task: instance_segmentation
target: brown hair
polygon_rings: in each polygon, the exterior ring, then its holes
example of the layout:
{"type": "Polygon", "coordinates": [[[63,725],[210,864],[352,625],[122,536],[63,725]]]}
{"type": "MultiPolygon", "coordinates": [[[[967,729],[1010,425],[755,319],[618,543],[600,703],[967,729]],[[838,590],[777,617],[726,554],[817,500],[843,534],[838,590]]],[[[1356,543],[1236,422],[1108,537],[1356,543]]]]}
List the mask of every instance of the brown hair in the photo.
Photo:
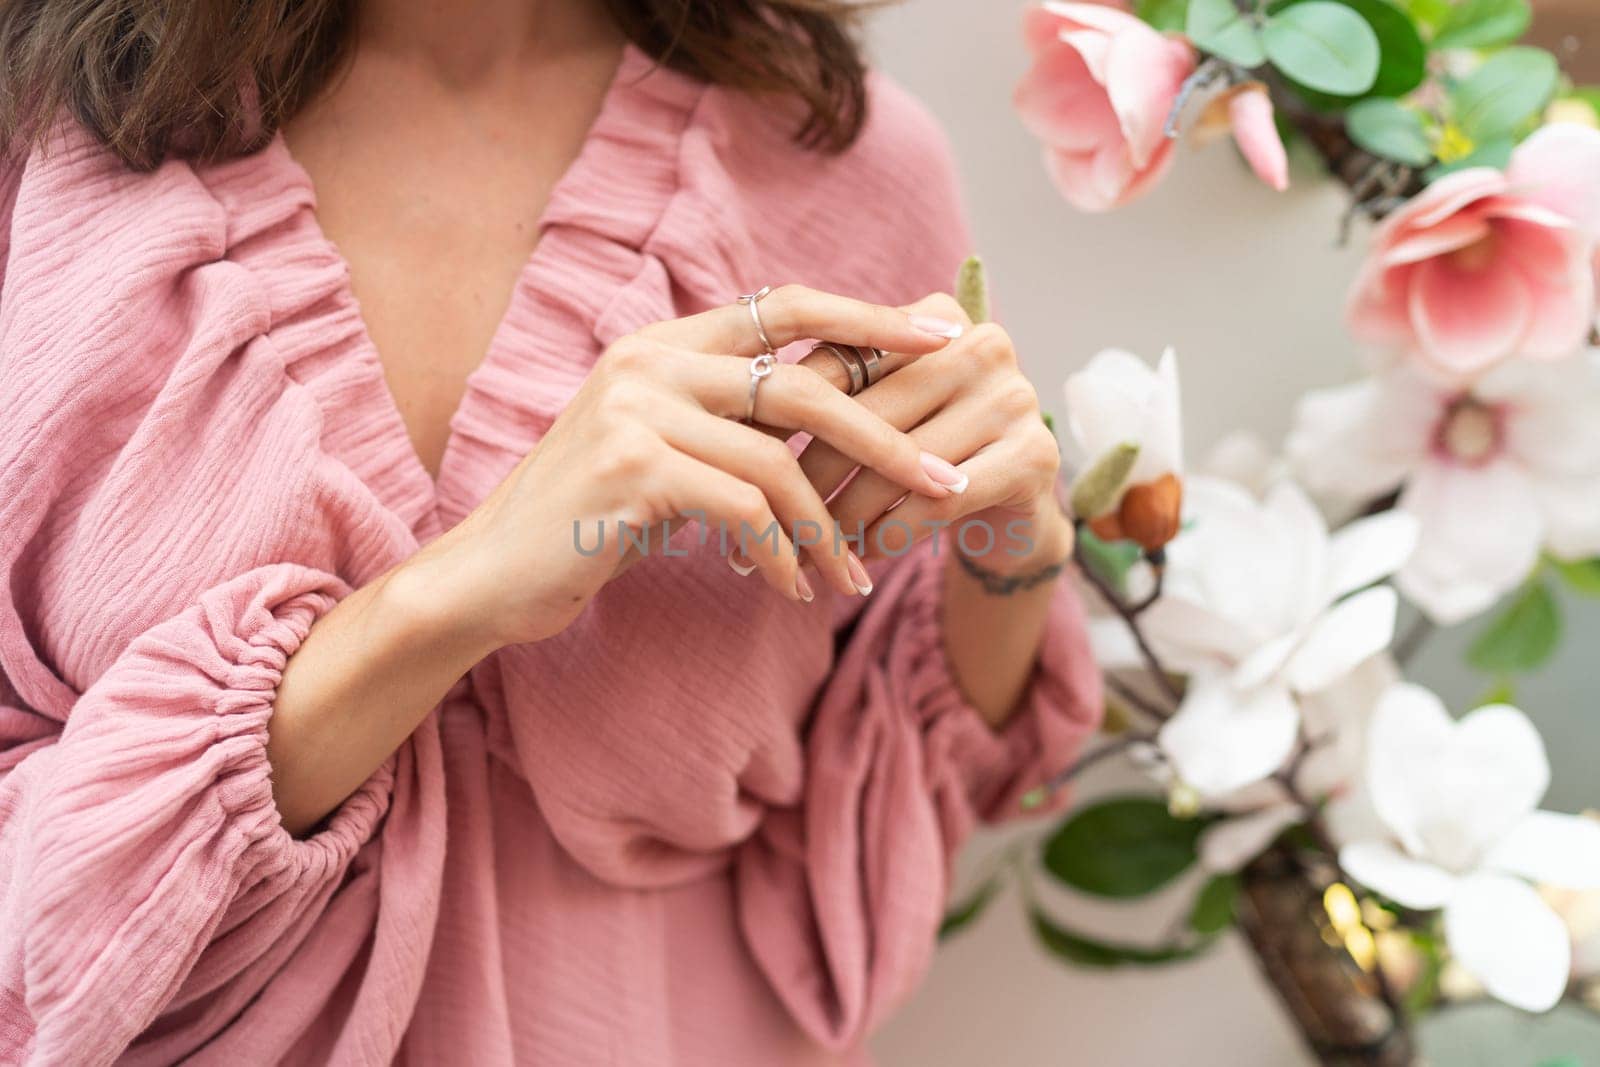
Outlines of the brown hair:
{"type": "MultiPolygon", "coordinates": [[[[131,167],[149,169],[171,155],[213,158],[247,153],[259,147],[337,74],[351,47],[355,0],[0,0],[0,143],[15,149],[36,141],[62,106],[131,167]]],[[[864,67],[854,35],[858,13],[870,0],[603,0],[619,27],[636,46],[665,66],[735,89],[793,97],[804,109],[795,137],[809,146],[838,151],[856,139],[865,117],[864,67]]]]}

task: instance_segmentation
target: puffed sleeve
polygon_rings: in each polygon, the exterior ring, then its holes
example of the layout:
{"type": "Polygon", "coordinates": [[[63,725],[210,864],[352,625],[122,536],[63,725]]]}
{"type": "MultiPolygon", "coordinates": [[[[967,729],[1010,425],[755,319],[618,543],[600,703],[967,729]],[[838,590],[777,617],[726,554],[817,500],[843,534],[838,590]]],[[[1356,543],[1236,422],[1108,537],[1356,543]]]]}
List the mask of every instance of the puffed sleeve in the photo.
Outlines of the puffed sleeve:
{"type": "Polygon", "coordinates": [[[139,636],[116,663],[75,701],[64,727],[15,704],[0,710],[0,973],[8,998],[0,1003],[0,1059],[10,1062],[98,1064],[112,1060],[165,1012],[238,1012],[306,934],[308,922],[322,912],[385,811],[393,775],[388,767],[373,777],[306,840],[296,840],[283,830],[274,804],[265,749],[272,704],[282,669],[312,625],[345,591],[342,582],[302,566],[263,567],[205,593],[194,607],[139,636]]]}
{"type": "Polygon", "coordinates": [[[1,174],[0,416],[0,1062],[34,1064],[327,1061],[388,1062],[398,1048],[425,969],[443,859],[444,782],[434,717],[309,837],[296,841],[280,825],[265,750],[280,673],[315,623],[343,596],[415,549],[404,518],[383,506],[350,465],[385,468],[384,451],[338,435],[367,432],[359,418],[325,419],[323,410],[359,411],[360,361],[316,359],[341,341],[333,262],[308,239],[309,197],[261,156],[202,170],[175,159],[150,172],[131,171],[70,122],[20,170],[1,174]]]}
{"type": "Polygon", "coordinates": [[[769,813],[756,836],[742,848],[737,867],[741,925],[751,950],[789,1011],[806,1030],[829,1047],[850,1048],[894,1009],[919,982],[927,968],[946,903],[951,857],[978,822],[1019,814],[1023,797],[1069,763],[1100,719],[1099,675],[1092,661],[1080,607],[1071,588],[1062,582],[1053,598],[1034,675],[1020,707],[1000,731],[993,730],[960,693],[946,658],[941,621],[944,553],[930,542],[892,567],[860,617],[817,708],[805,741],[805,797],[798,806],[769,813]]]}

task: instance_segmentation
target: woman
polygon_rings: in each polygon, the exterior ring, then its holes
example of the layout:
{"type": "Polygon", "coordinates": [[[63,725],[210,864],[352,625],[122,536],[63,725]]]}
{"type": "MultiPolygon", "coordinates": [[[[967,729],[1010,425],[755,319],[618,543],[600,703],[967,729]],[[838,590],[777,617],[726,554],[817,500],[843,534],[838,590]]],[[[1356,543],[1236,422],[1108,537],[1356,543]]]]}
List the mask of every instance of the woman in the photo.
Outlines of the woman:
{"type": "Polygon", "coordinates": [[[3,8],[4,128],[17,159],[0,185],[0,543],[6,577],[0,624],[0,1061],[15,1062],[738,1064],[846,1062],[926,969],[943,906],[949,857],[977,819],[1011,815],[1093,728],[1099,698],[1075,601],[1056,581],[1072,540],[1051,496],[1056,453],[1004,333],[972,325],[941,295],[967,245],[945,148],[929,119],[894,86],[861,72],[846,5],[808,0],[478,0],[477,4],[23,0],[3,8]],[[921,539],[932,523],[972,519],[1014,536],[921,539]],[[644,560],[615,524],[677,532],[644,560]],[[823,349],[790,366],[815,337],[868,348],[857,363],[823,349]],[[797,534],[837,522],[864,542],[797,534]]]}

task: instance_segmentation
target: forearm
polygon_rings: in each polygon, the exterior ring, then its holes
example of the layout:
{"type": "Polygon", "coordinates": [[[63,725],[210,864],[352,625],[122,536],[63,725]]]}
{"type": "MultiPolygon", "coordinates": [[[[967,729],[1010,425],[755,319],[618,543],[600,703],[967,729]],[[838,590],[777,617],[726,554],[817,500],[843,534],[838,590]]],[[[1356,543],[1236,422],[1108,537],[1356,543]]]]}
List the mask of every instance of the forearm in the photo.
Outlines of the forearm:
{"type": "Polygon", "coordinates": [[[272,767],[274,797],[287,831],[303,836],[348,797],[404,742],[456,681],[497,646],[497,641],[457,624],[443,608],[436,584],[446,579],[427,551],[349,595],[315,625],[285,666],[268,728],[267,756],[272,767]]]}
{"type": "MultiPolygon", "coordinates": [[[[1004,594],[993,593],[961,566],[953,543],[945,555],[943,627],[947,654],[956,683],[969,701],[994,728],[1002,727],[1018,707],[1032,675],[1059,575],[1028,588],[1004,594]]],[[[1072,531],[1065,519],[1053,514],[1036,536],[1032,552],[1024,557],[1003,557],[1005,572],[1018,575],[1035,574],[1062,561],[1071,553],[1072,531]]],[[[987,569],[995,569],[992,559],[981,562],[987,569]]]]}

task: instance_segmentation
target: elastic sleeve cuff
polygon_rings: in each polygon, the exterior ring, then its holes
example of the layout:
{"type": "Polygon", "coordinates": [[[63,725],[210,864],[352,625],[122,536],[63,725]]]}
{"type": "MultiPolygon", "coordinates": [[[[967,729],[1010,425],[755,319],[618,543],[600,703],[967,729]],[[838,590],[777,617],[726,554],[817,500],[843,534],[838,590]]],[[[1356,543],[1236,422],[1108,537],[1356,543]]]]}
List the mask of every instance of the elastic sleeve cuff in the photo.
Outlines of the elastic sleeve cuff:
{"type": "Polygon", "coordinates": [[[284,830],[273,799],[266,750],[268,720],[283,668],[315,622],[348,591],[338,579],[300,566],[278,565],[259,569],[204,593],[195,607],[139,636],[111,669],[79,698],[58,741],[19,765],[3,785],[24,810],[5,825],[5,849],[18,862],[5,894],[6,923],[20,922],[26,993],[38,1048],[65,1050],[124,1046],[184,988],[191,994],[221,985],[304,925],[305,915],[321,907],[362,845],[372,836],[387,806],[393,771],[386,767],[361,787],[308,839],[296,840],[284,830]],[[208,953],[207,946],[225,939],[227,948],[208,953]]]}
{"type": "Polygon", "coordinates": [[[967,700],[954,677],[946,650],[944,620],[947,549],[936,551],[931,541],[901,565],[908,571],[901,598],[897,658],[903,661],[912,710],[921,723],[930,778],[936,782],[957,784],[976,818],[992,823],[1025,813],[1024,798],[1068,766],[1099,725],[1103,711],[1100,673],[1092,657],[1084,612],[1074,589],[1065,581],[1059,582],[1051,599],[1034,672],[1018,708],[998,731],[967,700]]]}

